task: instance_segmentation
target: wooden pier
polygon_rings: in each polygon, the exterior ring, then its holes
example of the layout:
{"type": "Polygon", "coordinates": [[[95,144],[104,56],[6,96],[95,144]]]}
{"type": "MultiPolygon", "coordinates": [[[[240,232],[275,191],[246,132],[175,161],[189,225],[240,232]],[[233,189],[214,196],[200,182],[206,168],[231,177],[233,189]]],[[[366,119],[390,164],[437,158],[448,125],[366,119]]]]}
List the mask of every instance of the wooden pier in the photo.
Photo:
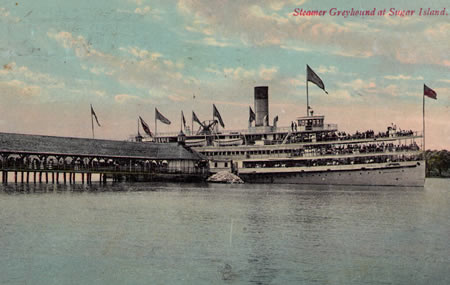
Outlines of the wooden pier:
{"type": "Polygon", "coordinates": [[[207,161],[202,156],[180,144],[162,144],[89,139],[0,133],[0,169],[3,183],[36,183],[71,184],[75,183],[92,184],[94,176],[97,182],[104,183],[108,181],[200,181],[205,179],[209,173],[207,161]]]}

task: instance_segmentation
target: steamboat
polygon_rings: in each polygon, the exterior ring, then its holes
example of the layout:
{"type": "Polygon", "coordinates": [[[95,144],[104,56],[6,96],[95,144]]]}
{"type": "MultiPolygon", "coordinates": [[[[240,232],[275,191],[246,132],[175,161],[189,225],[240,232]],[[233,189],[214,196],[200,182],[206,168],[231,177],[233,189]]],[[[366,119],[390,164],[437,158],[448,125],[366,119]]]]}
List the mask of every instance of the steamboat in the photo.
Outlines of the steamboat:
{"type": "Polygon", "coordinates": [[[193,120],[199,124],[199,131],[193,132],[187,127],[184,132],[160,134],[152,139],[155,143],[181,142],[202,154],[209,160],[211,173],[226,170],[235,172],[247,183],[282,183],[305,184],[413,186],[423,186],[425,179],[425,163],[422,151],[417,142],[422,142],[422,133],[397,129],[395,125],[389,125],[385,131],[377,132],[370,130],[350,134],[338,130],[337,124],[325,124],[325,116],[317,115],[308,107],[306,116],[299,116],[287,127],[277,127],[278,115],[273,119],[273,123],[269,124],[269,94],[267,86],[254,87],[254,111],[249,107],[249,124],[247,129],[226,131],[219,131],[218,125],[223,123],[217,108],[213,105],[214,120],[201,122],[193,112],[193,120]]]}

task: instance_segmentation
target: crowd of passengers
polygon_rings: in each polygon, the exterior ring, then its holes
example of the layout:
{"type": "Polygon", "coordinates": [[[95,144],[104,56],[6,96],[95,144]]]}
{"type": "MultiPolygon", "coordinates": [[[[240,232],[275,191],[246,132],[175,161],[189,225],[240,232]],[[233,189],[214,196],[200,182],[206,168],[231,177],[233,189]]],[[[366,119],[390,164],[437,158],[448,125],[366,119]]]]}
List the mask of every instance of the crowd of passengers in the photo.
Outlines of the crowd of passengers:
{"type": "Polygon", "coordinates": [[[310,160],[294,161],[290,160],[281,162],[249,162],[244,164],[244,168],[248,168],[287,167],[304,167],[321,166],[344,165],[364,164],[381,163],[391,163],[394,165],[399,162],[408,161],[413,161],[418,160],[422,157],[418,156],[406,156],[402,155],[400,156],[386,156],[364,157],[351,158],[331,159],[316,159],[310,160]]]}
{"type": "MultiPolygon", "coordinates": [[[[316,141],[320,142],[327,141],[340,141],[345,140],[368,139],[386,138],[393,137],[398,137],[411,136],[415,133],[411,130],[397,130],[396,127],[388,127],[386,132],[381,132],[375,133],[373,130],[369,130],[362,132],[357,131],[356,133],[352,134],[344,132],[329,132],[317,133],[316,137],[316,141]]],[[[312,140],[308,133],[299,133],[291,139],[291,142],[311,142],[312,140]]]]}
{"type": "Polygon", "coordinates": [[[403,144],[395,145],[393,143],[389,143],[385,144],[384,142],[379,144],[366,144],[368,145],[353,144],[343,145],[334,147],[330,145],[321,148],[307,149],[300,154],[300,156],[304,156],[313,155],[311,156],[320,155],[336,155],[357,154],[374,153],[387,152],[410,151],[417,151],[421,148],[414,142],[408,145],[403,144]]]}
{"type": "Polygon", "coordinates": [[[386,132],[380,132],[376,133],[372,130],[368,130],[364,132],[357,132],[353,134],[349,134],[345,132],[329,133],[323,133],[317,137],[317,141],[322,141],[343,140],[366,139],[385,138],[390,137],[411,136],[414,134],[412,130],[396,130],[389,127],[386,132]]]}

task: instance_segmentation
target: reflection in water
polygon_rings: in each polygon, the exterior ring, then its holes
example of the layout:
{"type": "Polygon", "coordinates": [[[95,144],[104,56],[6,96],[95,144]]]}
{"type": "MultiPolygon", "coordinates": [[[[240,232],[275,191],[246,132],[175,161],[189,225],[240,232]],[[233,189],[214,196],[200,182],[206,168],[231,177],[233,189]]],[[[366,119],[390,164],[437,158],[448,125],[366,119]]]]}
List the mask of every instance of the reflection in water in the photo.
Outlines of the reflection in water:
{"type": "Polygon", "coordinates": [[[374,284],[382,283],[399,284],[450,284],[448,271],[450,251],[449,239],[450,194],[448,180],[431,180],[425,188],[404,188],[285,185],[214,185],[210,184],[124,183],[101,185],[14,184],[0,185],[0,256],[8,256],[0,259],[0,284],[63,284],[69,281],[79,284],[199,284],[374,284]]]}

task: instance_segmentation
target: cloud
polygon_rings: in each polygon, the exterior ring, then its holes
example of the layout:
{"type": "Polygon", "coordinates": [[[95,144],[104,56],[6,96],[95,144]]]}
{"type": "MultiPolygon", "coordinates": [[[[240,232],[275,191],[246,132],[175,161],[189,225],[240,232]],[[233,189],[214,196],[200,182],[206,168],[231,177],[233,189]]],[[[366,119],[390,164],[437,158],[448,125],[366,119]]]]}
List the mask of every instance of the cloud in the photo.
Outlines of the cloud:
{"type": "Polygon", "coordinates": [[[114,98],[115,101],[121,104],[131,100],[140,100],[140,98],[136,96],[127,94],[116,94],[114,98]]]}
{"type": "Polygon", "coordinates": [[[204,69],[206,71],[226,78],[230,78],[234,80],[241,81],[244,79],[250,80],[253,79],[253,81],[260,79],[264,80],[269,81],[273,79],[277,73],[279,68],[275,66],[270,67],[260,66],[259,69],[247,69],[243,67],[239,66],[240,67],[227,67],[222,70],[223,71],[209,67],[204,69]]]}
{"type": "Polygon", "coordinates": [[[1,7],[0,8],[0,20],[3,19],[16,23],[20,22],[20,18],[16,17],[11,15],[10,11],[5,8],[1,7]]]}
{"type": "Polygon", "coordinates": [[[5,95],[25,97],[30,97],[37,96],[41,94],[41,87],[36,85],[30,85],[22,81],[18,80],[11,80],[9,81],[0,81],[0,93],[5,95]]]}
{"type": "Polygon", "coordinates": [[[339,69],[335,66],[327,66],[329,67],[322,65],[321,64],[317,70],[318,73],[329,73],[336,74],[338,70],[339,69]]]}
{"type": "Polygon", "coordinates": [[[187,98],[183,96],[173,95],[168,95],[169,100],[170,100],[174,102],[183,102],[187,100],[187,98]]]}
{"type": "Polygon", "coordinates": [[[134,11],[134,13],[141,15],[145,15],[151,12],[152,8],[151,10],[150,6],[147,6],[143,7],[137,7],[134,11]]]}
{"type": "Polygon", "coordinates": [[[283,45],[284,44],[280,45],[280,48],[285,49],[292,50],[300,52],[307,52],[311,51],[311,49],[302,47],[295,46],[283,45]]]}
{"type": "Polygon", "coordinates": [[[157,52],[151,52],[147,50],[134,46],[135,47],[130,46],[128,47],[123,47],[119,48],[119,50],[124,51],[140,59],[145,59],[156,60],[159,58],[163,57],[163,55],[161,53],[157,52]]]}
{"type": "Polygon", "coordinates": [[[227,77],[237,80],[245,78],[249,78],[254,77],[256,73],[255,70],[248,70],[242,67],[238,67],[236,68],[224,68],[223,71],[224,76],[227,77]]]}
{"type": "Polygon", "coordinates": [[[203,39],[203,43],[210,46],[214,46],[223,47],[230,46],[230,44],[225,42],[220,42],[216,39],[212,37],[207,37],[203,39]]]}
{"type": "Polygon", "coordinates": [[[106,94],[106,92],[101,90],[94,90],[92,93],[97,96],[102,97],[104,97],[106,94]]]}
{"type": "MultiPolygon", "coordinates": [[[[65,88],[65,83],[61,80],[50,75],[46,73],[36,72],[31,70],[25,66],[18,66],[15,62],[11,62],[3,65],[3,70],[0,70],[0,79],[3,79],[4,81],[17,82],[23,82],[23,86],[31,86],[30,89],[37,90],[36,86],[42,86],[38,88],[45,87],[46,89],[53,88],[65,88]]],[[[22,94],[35,94],[38,93],[34,91],[32,92],[28,91],[22,94]]]]}
{"type": "Polygon", "coordinates": [[[362,23],[337,22],[333,17],[293,17],[291,13],[283,13],[283,4],[272,1],[258,1],[254,0],[229,2],[225,5],[221,2],[213,2],[205,0],[179,0],[177,7],[181,15],[185,17],[188,26],[192,26],[196,23],[201,23],[201,29],[214,29],[214,35],[222,37],[227,42],[241,42],[246,45],[265,46],[275,46],[295,50],[295,47],[311,49],[320,49],[337,56],[361,58],[380,56],[406,64],[428,64],[450,66],[450,62],[447,44],[450,40],[449,26],[447,22],[431,25],[408,25],[400,29],[393,29],[388,26],[379,24],[386,19],[382,17],[376,21],[369,21],[362,23]],[[233,15],[232,21],[229,16],[233,15]]]}
{"type": "MultiPolygon", "coordinates": [[[[190,86],[196,83],[195,79],[191,76],[185,76],[179,71],[184,67],[184,63],[180,60],[175,62],[158,52],[146,50],[135,46],[120,47],[119,50],[125,52],[120,55],[113,55],[96,49],[82,36],[75,36],[65,30],[57,33],[53,32],[48,33],[49,37],[56,40],[62,47],[73,50],[76,56],[82,61],[81,66],[87,68],[91,71],[99,74],[102,73],[112,76],[123,85],[129,85],[135,88],[147,90],[151,88],[158,91],[150,95],[161,93],[166,94],[173,94],[174,89],[186,93],[190,86]],[[163,86],[170,86],[164,90],[163,86]]],[[[123,101],[125,97],[119,95],[118,100],[123,101]]]]}
{"type": "Polygon", "coordinates": [[[268,81],[272,80],[277,72],[278,72],[278,67],[270,67],[272,68],[261,67],[259,71],[259,75],[261,79],[268,81]]]}
{"type": "Polygon", "coordinates": [[[388,75],[383,77],[390,80],[423,80],[425,79],[421,76],[419,76],[415,77],[401,74],[397,75],[388,75]]]}

